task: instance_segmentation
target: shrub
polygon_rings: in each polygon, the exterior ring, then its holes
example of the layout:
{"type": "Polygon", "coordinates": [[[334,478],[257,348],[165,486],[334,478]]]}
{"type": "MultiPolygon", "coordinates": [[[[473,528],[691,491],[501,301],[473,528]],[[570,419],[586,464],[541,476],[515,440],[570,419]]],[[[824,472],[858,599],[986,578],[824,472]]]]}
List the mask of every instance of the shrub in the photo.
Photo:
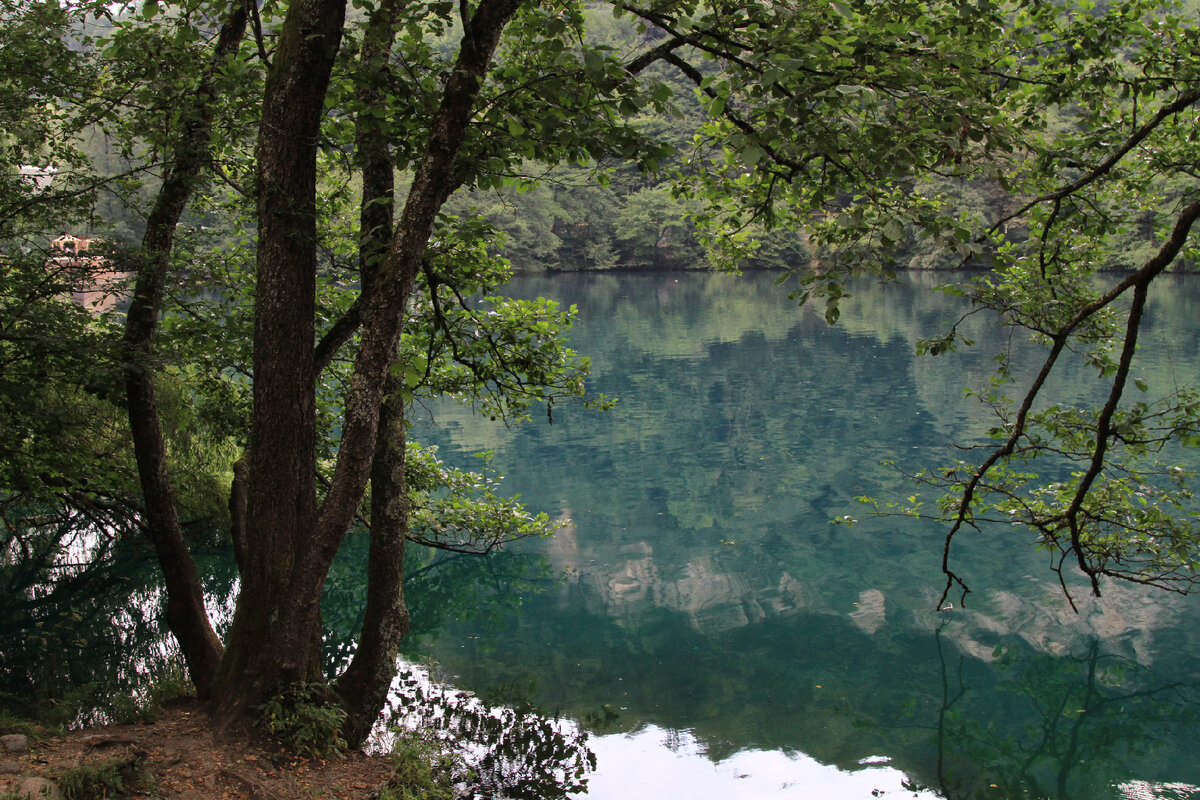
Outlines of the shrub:
{"type": "Polygon", "coordinates": [[[96,764],[83,764],[60,774],[54,779],[68,800],[99,800],[123,796],[134,790],[143,779],[142,766],[143,756],[139,753],[134,753],[127,757],[110,759],[96,764]]]}
{"type": "Polygon", "coordinates": [[[344,710],[327,698],[326,688],[321,683],[299,683],[286,688],[257,708],[259,725],[270,736],[300,755],[316,758],[330,758],[344,751],[347,746],[339,734],[346,716],[344,710]]]}
{"type": "Polygon", "coordinates": [[[466,770],[461,761],[449,752],[444,744],[433,738],[414,731],[401,731],[392,751],[395,772],[379,795],[378,800],[454,800],[458,795],[455,785],[466,770]]]}

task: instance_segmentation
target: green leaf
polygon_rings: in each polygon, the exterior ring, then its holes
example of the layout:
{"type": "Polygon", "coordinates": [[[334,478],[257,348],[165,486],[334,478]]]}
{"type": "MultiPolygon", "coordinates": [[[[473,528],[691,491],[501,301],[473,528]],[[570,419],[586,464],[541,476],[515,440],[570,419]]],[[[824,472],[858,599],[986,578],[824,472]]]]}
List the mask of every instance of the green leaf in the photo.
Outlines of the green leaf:
{"type": "Polygon", "coordinates": [[[605,57],[603,53],[594,48],[585,48],[583,52],[585,69],[590,73],[597,73],[603,71],[605,57]]]}

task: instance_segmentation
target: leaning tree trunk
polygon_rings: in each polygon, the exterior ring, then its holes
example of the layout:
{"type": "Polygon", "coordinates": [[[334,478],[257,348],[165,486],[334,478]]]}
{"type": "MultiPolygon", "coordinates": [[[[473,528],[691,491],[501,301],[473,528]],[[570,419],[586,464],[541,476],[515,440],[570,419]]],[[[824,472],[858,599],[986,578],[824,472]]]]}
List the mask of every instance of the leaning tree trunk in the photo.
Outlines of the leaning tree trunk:
{"type": "Polygon", "coordinates": [[[190,117],[175,147],[173,163],[166,172],[147,221],[137,268],[133,297],[126,316],[123,345],[127,408],[145,508],[146,530],[156,550],[164,578],[167,622],[179,645],[199,697],[207,697],[222,656],[222,647],[206,611],[199,574],[189,551],[178,518],[174,492],[169,479],[166,446],[161,426],[155,389],[152,344],[163,299],[177,225],[211,156],[210,142],[214,104],[213,73],[237,52],[249,19],[246,4],[236,6],[222,26],[207,71],[201,78],[190,117]]]}
{"type": "Polygon", "coordinates": [[[356,656],[337,686],[349,715],[348,735],[358,740],[365,737],[383,704],[395,673],[397,648],[408,626],[402,591],[403,549],[408,510],[403,481],[404,462],[403,409],[391,373],[406,311],[439,210],[462,179],[455,167],[482,81],[503,30],[523,0],[484,0],[466,25],[456,65],[446,83],[440,107],[386,257],[376,269],[371,264],[369,289],[361,306],[362,334],[346,409],[338,462],[321,514],[318,542],[320,558],[312,558],[301,592],[319,592],[337,547],[362,497],[368,472],[372,481],[372,537],[368,570],[371,582],[366,619],[356,656]]]}
{"type": "Polygon", "coordinates": [[[399,647],[409,628],[410,615],[404,599],[404,554],[409,525],[409,505],[405,479],[405,432],[404,403],[400,394],[401,378],[389,378],[387,399],[382,410],[371,474],[371,523],[367,574],[368,586],[366,606],[360,639],[352,661],[337,682],[337,691],[347,715],[343,736],[353,747],[362,744],[386,703],[388,691],[395,674],[399,647]]]}

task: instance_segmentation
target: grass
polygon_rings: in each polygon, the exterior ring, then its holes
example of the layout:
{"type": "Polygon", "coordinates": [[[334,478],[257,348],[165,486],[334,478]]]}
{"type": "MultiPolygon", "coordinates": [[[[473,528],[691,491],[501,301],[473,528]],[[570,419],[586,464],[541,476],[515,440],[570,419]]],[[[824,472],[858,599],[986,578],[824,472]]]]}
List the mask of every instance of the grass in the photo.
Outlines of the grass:
{"type": "MultiPolygon", "coordinates": [[[[0,735],[17,734],[25,735],[34,741],[43,740],[53,735],[53,731],[42,724],[25,719],[4,711],[0,711],[0,735]]],[[[0,800],[4,800],[3,796],[0,796],[0,800]]]]}

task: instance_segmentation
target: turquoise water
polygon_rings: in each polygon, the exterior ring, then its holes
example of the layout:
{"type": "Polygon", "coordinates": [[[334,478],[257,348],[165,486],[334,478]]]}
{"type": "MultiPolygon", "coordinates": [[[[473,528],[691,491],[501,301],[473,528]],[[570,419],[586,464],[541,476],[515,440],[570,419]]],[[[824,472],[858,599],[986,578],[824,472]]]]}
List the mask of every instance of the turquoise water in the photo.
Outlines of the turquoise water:
{"type": "MultiPolygon", "coordinates": [[[[964,606],[937,612],[943,528],[932,522],[871,518],[855,496],[904,497],[914,491],[899,472],[946,463],[949,442],[975,440],[989,423],[988,412],[961,392],[985,381],[1007,333],[972,318],[972,350],[933,359],[914,355],[915,339],[937,333],[966,308],[929,290],[934,278],[917,274],[898,287],[864,286],[846,303],[836,327],[788,302],[772,275],[664,274],[523,276],[507,289],[515,296],[543,295],[580,308],[572,346],[593,359],[592,389],[621,399],[610,413],[556,406],[554,418],[507,429],[446,404],[419,410],[413,436],[460,466],[477,466],[476,451],[494,451],[492,466],[528,505],[570,523],[553,540],[520,543],[501,557],[469,567],[458,560],[415,576],[408,589],[417,633],[408,656],[437,663],[433,674],[485,699],[562,718],[596,756],[586,798],[707,797],[1171,798],[1200,796],[1200,723],[1197,703],[1200,606],[1196,600],[1133,587],[1112,586],[1097,600],[1076,587],[1076,615],[1026,532],[1005,525],[956,543],[955,566],[973,589],[964,606]],[[845,515],[860,519],[853,527],[831,522],[845,515]]],[[[1176,278],[1156,296],[1139,372],[1156,389],[1200,376],[1194,315],[1200,280],[1176,278]]],[[[1053,385],[1057,399],[1080,401],[1096,394],[1091,374],[1075,367],[1053,385]]],[[[1039,351],[1030,343],[1012,342],[1017,363],[1031,363],[1039,351]]]]}

